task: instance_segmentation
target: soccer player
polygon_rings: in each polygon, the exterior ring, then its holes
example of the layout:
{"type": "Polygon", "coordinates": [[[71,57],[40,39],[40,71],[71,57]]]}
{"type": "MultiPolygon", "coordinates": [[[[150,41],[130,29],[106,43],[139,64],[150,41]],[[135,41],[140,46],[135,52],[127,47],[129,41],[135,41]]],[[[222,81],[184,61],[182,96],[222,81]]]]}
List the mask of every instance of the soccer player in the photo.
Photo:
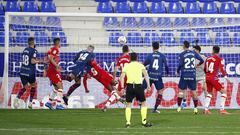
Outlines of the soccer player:
{"type": "MultiPolygon", "coordinates": [[[[151,87],[153,83],[154,84],[156,89],[157,89],[158,93],[153,111],[153,113],[160,113],[159,109],[158,111],[157,109],[161,102],[162,98],[163,91],[164,85],[162,79],[163,69],[165,66],[166,74],[169,74],[169,69],[167,63],[167,61],[165,55],[160,52],[159,51],[159,44],[158,42],[154,42],[152,43],[153,53],[149,54],[145,60],[144,64],[145,66],[149,66],[148,71],[149,76],[150,80],[150,85],[151,87]]],[[[147,87],[146,81],[144,81],[143,84],[144,89],[148,88],[147,87]]]]}
{"type": "Polygon", "coordinates": [[[51,94],[47,103],[45,103],[45,106],[49,108],[49,109],[53,109],[52,105],[52,101],[57,97],[56,101],[57,101],[56,109],[64,109],[63,105],[61,103],[63,88],[63,86],[60,72],[61,72],[62,68],[58,65],[60,61],[60,50],[59,52],[60,44],[60,38],[56,38],[52,41],[54,42],[53,48],[52,46],[48,51],[47,56],[49,63],[47,69],[47,75],[52,84],[53,84],[54,88],[54,89],[51,94]]]}
{"type": "Polygon", "coordinates": [[[94,49],[94,46],[90,45],[89,45],[86,50],[83,50],[79,52],[76,56],[73,61],[74,62],[74,66],[72,68],[72,72],[67,76],[63,76],[63,80],[68,80],[70,83],[73,80],[75,80],[75,82],[69,89],[67,93],[63,98],[64,101],[67,106],[68,104],[68,98],[72,93],[74,90],[78,88],[81,84],[81,76],[83,75],[83,71],[89,66],[90,61],[91,61],[95,58],[95,54],[93,53],[94,49]]]}
{"type": "Polygon", "coordinates": [[[111,93],[111,95],[107,102],[108,103],[109,101],[109,104],[105,104],[105,105],[102,109],[102,111],[106,112],[107,107],[109,107],[112,102],[117,99],[118,101],[120,98],[120,97],[114,87],[117,83],[113,78],[113,76],[99,66],[95,60],[92,60],[90,63],[91,68],[85,75],[83,80],[84,86],[86,92],[90,92],[89,91],[87,87],[87,79],[91,77],[91,76],[95,78],[98,82],[102,83],[104,87],[108,89],[111,93]]]}
{"type": "Polygon", "coordinates": [[[32,107],[32,102],[36,89],[36,74],[35,76],[36,68],[36,64],[40,62],[37,58],[37,54],[38,54],[37,50],[35,49],[36,45],[35,44],[34,39],[35,38],[32,37],[28,38],[28,44],[29,46],[25,48],[22,54],[22,63],[20,71],[20,77],[23,87],[18,93],[16,98],[14,100],[14,106],[16,109],[19,105],[19,100],[26,90],[29,83],[31,86],[30,97],[28,107],[29,108],[31,109],[32,107]]]}
{"type": "Polygon", "coordinates": [[[220,114],[230,114],[223,108],[225,107],[225,103],[227,96],[226,91],[219,81],[218,76],[218,71],[220,70],[222,74],[228,83],[230,83],[230,80],[228,79],[224,69],[224,64],[223,59],[219,56],[220,48],[219,46],[213,46],[212,52],[212,56],[211,56],[207,58],[204,66],[204,70],[206,75],[206,79],[207,89],[208,93],[205,100],[205,106],[204,104],[205,109],[204,110],[204,114],[211,114],[211,113],[208,108],[212,97],[212,94],[213,88],[221,93],[221,101],[220,105],[221,109],[220,110],[220,114]]]}
{"type": "Polygon", "coordinates": [[[189,50],[190,45],[188,41],[184,41],[184,43],[183,47],[184,51],[179,55],[179,65],[177,69],[177,74],[179,74],[181,70],[181,72],[180,79],[178,87],[179,87],[180,91],[178,95],[178,107],[177,112],[180,112],[181,110],[181,105],[184,94],[185,93],[187,88],[188,88],[191,90],[193,97],[194,109],[194,113],[197,114],[198,112],[197,108],[198,102],[198,97],[196,91],[196,67],[200,66],[204,61],[199,54],[191,50],[189,50]],[[195,59],[197,59],[200,61],[196,66],[195,64],[195,59]]]}

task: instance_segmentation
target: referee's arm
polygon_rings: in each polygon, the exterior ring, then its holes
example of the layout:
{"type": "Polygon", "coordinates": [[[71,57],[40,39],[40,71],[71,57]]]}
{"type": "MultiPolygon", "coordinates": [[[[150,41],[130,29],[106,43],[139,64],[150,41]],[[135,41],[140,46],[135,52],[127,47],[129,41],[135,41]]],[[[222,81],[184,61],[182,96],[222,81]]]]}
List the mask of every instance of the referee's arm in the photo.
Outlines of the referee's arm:
{"type": "Polygon", "coordinates": [[[144,69],[142,70],[145,81],[146,79],[147,86],[147,90],[150,90],[150,86],[149,77],[146,69],[144,69]]]}
{"type": "Polygon", "coordinates": [[[120,77],[121,89],[124,89],[124,79],[126,75],[125,71],[124,73],[123,71],[120,77]]]}

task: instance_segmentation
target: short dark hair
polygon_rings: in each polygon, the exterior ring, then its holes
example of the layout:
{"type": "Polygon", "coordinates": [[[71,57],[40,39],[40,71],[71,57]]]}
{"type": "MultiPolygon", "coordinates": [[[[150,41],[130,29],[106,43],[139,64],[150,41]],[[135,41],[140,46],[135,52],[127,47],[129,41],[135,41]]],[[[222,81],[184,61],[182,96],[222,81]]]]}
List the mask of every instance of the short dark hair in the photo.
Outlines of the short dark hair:
{"type": "Polygon", "coordinates": [[[159,49],[159,42],[153,42],[152,45],[153,49],[155,50],[159,49]]]}
{"type": "Polygon", "coordinates": [[[213,52],[215,53],[219,53],[220,51],[220,47],[215,45],[214,47],[213,45],[213,52]]]}
{"type": "Polygon", "coordinates": [[[35,41],[34,37],[29,37],[28,39],[28,43],[29,45],[33,45],[34,43],[34,39],[35,41]]]}
{"type": "Polygon", "coordinates": [[[185,48],[189,48],[190,47],[190,43],[188,41],[184,41],[183,44],[185,48]]]}
{"type": "Polygon", "coordinates": [[[125,53],[129,52],[129,48],[128,45],[123,45],[122,48],[122,52],[125,53]]]}
{"type": "Polygon", "coordinates": [[[198,45],[194,46],[193,48],[199,51],[200,53],[201,51],[201,47],[198,45]]]}
{"type": "Polygon", "coordinates": [[[131,61],[137,61],[137,56],[138,58],[137,53],[133,52],[132,52],[130,55],[131,61]]]}
{"type": "Polygon", "coordinates": [[[60,38],[54,38],[53,43],[56,44],[58,42],[60,42],[60,38]]]}

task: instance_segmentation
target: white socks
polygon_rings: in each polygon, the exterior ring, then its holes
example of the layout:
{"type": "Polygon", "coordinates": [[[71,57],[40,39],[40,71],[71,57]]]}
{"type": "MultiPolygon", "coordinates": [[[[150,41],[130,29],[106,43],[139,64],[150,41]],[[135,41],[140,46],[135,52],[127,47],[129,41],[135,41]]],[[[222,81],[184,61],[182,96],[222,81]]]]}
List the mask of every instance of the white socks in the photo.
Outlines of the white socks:
{"type": "Polygon", "coordinates": [[[221,102],[220,106],[221,110],[224,110],[226,100],[227,96],[226,94],[221,94],[221,102]]]}
{"type": "Polygon", "coordinates": [[[111,95],[106,104],[104,105],[107,107],[109,107],[112,102],[116,99],[120,99],[120,97],[117,93],[116,91],[112,91],[111,94],[111,95]]]}
{"type": "Polygon", "coordinates": [[[205,102],[204,106],[205,110],[208,110],[208,106],[209,107],[212,96],[211,94],[207,94],[206,99],[205,97],[205,102]]]}

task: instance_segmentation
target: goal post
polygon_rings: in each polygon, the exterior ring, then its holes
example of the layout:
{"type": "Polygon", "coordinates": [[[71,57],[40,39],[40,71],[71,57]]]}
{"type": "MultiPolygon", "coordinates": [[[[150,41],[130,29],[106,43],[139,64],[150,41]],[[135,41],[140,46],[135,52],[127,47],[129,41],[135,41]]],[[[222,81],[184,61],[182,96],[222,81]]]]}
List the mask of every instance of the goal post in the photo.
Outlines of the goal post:
{"type": "MultiPolygon", "coordinates": [[[[34,37],[36,41],[36,48],[39,53],[38,57],[42,59],[51,46],[53,38],[60,37],[62,46],[60,50],[61,61],[60,64],[63,68],[62,74],[67,74],[71,72],[72,61],[77,52],[84,49],[89,45],[95,45],[96,59],[101,66],[110,73],[112,73],[116,60],[121,54],[121,45],[117,42],[117,38],[122,35],[127,36],[127,43],[132,51],[139,53],[139,59],[142,63],[147,55],[152,52],[151,43],[155,41],[160,43],[160,51],[166,55],[170,70],[170,76],[163,74],[163,81],[165,85],[162,102],[160,108],[176,108],[177,104],[176,99],[179,90],[177,85],[179,78],[175,73],[178,63],[178,56],[182,49],[182,45],[183,41],[188,40],[192,46],[197,44],[201,46],[203,55],[209,56],[213,45],[219,45],[221,48],[221,55],[225,61],[225,68],[229,77],[233,83],[229,85],[222,77],[220,80],[228,91],[227,108],[235,109],[240,107],[240,82],[239,78],[240,74],[240,15],[236,14],[110,14],[88,13],[35,13],[13,12],[6,12],[5,17],[5,45],[0,53],[4,53],[4,74],[2,80],[1,92],[3,92],[0,103],[0,108],[12,108],[12,103],[17,93],[22,86],[18,75],[22,60],[21,55],[23,49],[27,46],[26,39],[29,37],[34,37]]],[[[70,103],[69,108],[97,108],[101,106],[108,97],[108,92],[104,89],[102,85],[95,80],[88,80],[90,92],[89,94],[84,93],[84,89],[82,86],[75,91],[70,98],[70,103]]],[[[35,108],[44,108],[43,104],[45,103],[52,88],[48,79],[42,76],[44,64],[37,64],[37,92],[34,99],[35,104],[35,108]]],[[[148,106],[152,108],[155,102],[156,91],[153,86],[151,93],[146,93],[148,106]]],[[[29,90],[22,97],[21,108],[26,108],[28,103],[29,90]]],[[[215,108],[219,107],[218,101],[220,94],[214,93],[214,99],[211,103],[211,107],[215,108]]],[[[204,98],[203,90],[201,90],[202,86],[198,84],[198,92],[201,108],[204,98]]],[[[63,81],[64,89],[64,94],[73,83],[63,81]]],[[[188,92],[187,102],[189,107],[194,106],[188,92]]],[[[113,108],[125,106],[122,103],[112,105],[113,108]]]]}

